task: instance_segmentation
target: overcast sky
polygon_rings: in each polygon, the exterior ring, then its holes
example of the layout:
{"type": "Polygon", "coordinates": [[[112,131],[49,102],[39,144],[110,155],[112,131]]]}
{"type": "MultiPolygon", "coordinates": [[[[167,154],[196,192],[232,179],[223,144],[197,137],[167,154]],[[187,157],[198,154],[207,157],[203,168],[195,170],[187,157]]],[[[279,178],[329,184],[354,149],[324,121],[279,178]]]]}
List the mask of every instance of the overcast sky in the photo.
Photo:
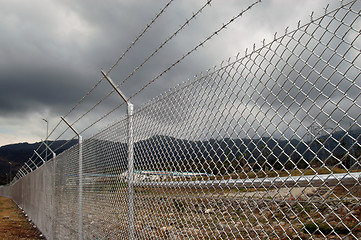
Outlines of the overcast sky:
{"type": "MultiPolygon", "coordinates": [[[[18,142],[35,142],[46,137],[46,123],[41,119],[48,118],[50,131],[59,121],[61,116],[65,115],[92,87],[101,77],[100,69],[108,70],[130,44],[169,0],[89,0],[85,1],[73,0],[31,0],[0,0],[0,146],[18,142]]],[[[330,8],[338,6],[340,1],[312,0],[263,0],[181,63],[133,99],[137,107],[170,88],[218,64],[223,60],[233,57],[239,52],[243,55],[246,48],[252,49],[253,43],[260,46],[264,38],[268,41],[272,40],[275,32],[284,33],[285,27],[296,28],[298,20],[305,22],[309,20],[311,12],[322,13],[325,6],[330,2],[330,8]]],[[[120,88],[126,95],[131,96],[145,84],[190,50],[254,1],[236,0],[215,0],[208,7],[170,42],[120,88]]],[[[113,71],[110,75],[118,85],[134,69],[201,7],[205,4],[206,0],[175,0],[113,71]]],[[[70,122],[74,120],[112,89],[104,81],[69,117],[70,122]]],[[[99,115],[121,102],[118,96],[112,96],[105,105],[82,119],[79,128],[92,122],[99,115]]]]}

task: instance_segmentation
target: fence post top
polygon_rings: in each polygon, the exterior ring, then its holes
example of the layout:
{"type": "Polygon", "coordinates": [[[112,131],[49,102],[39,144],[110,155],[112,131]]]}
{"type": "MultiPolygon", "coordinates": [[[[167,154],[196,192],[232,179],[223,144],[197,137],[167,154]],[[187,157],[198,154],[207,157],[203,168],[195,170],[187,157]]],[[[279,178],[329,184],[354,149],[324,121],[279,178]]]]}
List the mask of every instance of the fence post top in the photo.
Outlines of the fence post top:
{"type": "Polygon", "coordinates": [[[76,131],[74,127],[72,127],[72,125],[66,121],[64,117],[60,117],[68,126],[80,139],[81,137],[81,135],[76,131]]]}
{"type": "Polygon", "coordinates": [[[41,139],[42,142],[46,147],[47,148],[52,152],[54,159],[56,157],[56,153],[46,144],[48,143],[46,143],[42,140],[41,139]]]}
{"type": "Polygon", "coordinates": [[[125,102],[126,102],[128,106],[131,105],[133,105],[126,96],[122,93],[118,87],[118,85],[117,87],[108,75],[107,77],[107,75],[102,69],[101,72],[102,74],[109,83],[118,94],[124,101],[125,102]]]}

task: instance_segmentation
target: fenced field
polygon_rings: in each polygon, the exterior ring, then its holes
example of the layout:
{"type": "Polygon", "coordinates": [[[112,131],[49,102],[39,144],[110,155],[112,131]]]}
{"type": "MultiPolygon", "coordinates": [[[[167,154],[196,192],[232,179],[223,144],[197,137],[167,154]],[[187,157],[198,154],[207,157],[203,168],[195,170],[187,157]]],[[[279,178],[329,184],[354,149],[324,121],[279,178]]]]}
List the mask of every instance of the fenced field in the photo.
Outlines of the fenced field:
{"type": "MultiPolygon", "coordinates": [[[[79,143],[29,172],[26,166],[20,170],[11,185],[1,188],[2,194],[13,198],[25,211],[48,239],[343,239],[361,239],[361,32],[360,1],[341,2],[337,9],[326,9],[324,14],[298,26],[260,47],[229,60],[172,89],[133,111],[132,99],[122,96],[128,107],[128,113],[91,137],[84,139],[74,130],[79,138],[79,143]]],[[[112,81],[105,72],[104,77],[112,81]]]]}

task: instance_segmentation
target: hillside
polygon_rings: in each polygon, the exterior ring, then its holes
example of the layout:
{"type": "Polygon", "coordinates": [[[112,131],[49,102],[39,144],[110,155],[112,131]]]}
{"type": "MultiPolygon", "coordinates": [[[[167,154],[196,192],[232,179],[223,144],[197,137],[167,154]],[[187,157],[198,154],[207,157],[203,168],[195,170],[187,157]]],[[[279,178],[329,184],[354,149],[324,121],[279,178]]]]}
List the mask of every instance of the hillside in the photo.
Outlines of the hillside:
{"type": "Polygon", "coordinates": [[[361,165],[350,161],[349,155],[353,155],[354,158],[359,158],[361,154],[361,130],[354,130],[347,132],[341,131],[335,132],[331,135],[324,135],[310,141],[279,139],[268,137],[257,139],[233,139],[229,138],[219,139],[211,139],[203,141],[191,141],[173,138],[166,136],[154,136],[148,139],[135,143],[134,147],[135,169],[150,170],[189,171],[193,171],[201,169],[208,173],[217,175],[241,171],[247,166],[255,171],[262,169],[274,169],[276,170],[297,168],[302,169],[324,165],[331,166],[342,163],[341,168],[355,168],[359,169],[361,165]]]}
{"type": "MultiPolygon", "coordinates": [[[[10,169],[10,162],[11,164],[11,176],[14,177],[20,167],[34,154],[34,150],[38,149],[41,144],[41,142],[34,143],[30,144],[31,143],[23,142],[25,143],[20,143],[7,145],[0,147],[0,184],[4,184],[8,183],[9,179],[10,169]]],[[[77,143],[77,140],[72,140],[67,144],[60,148],[63,144],[67,142],[66,140],[61,140],[54,142],[49,140],[49,144],[52,144],[53,148],[59,148],[56,152],[58,154],[62,152],[77,143]]],[[[44,149],[44,147],[41,147],[38,152],[42,152],[44,149]]]]}
{"type": "MultiPolygon", "coordinates": [[[[200,170],[215,175],[240,172],[246,167],[255,171],[269,169],[279,170],[290,169],[302,169],[324,165],[331,166],[342,163],[338,168],[361,169],[361,164],[350,160],[360,158],[361,152],[361,129],[346,132],[339,131],[329,135],[320,136],[310,141],[279,139],[268,137],[257,139],[233,139],[229,138],[219,139],[210,139],[202,141],[192,141],[166,136],[156,135],[144,140],[139,141],[134,144],[134,160],[136,169],[141,170],[196,171],[200,170]]],[[[96,165],[92,167],[92,173],[112,173],[125,171],[127,165],[126,144],[95,139],[88,139],[83,143],[97,150],[92,155],[92,163],[96,165]],[[115,157],[117,164],[121,169],[114,168],[115,157]],[[109,152],[110,147],[118,152],[109,152]]],[[[39,147],[40,143],[20,143],[0,147],[0,183],[7,183],[10,167],[9,161],[12,163],[12,177],[16,172],[33,154],[33,150],[39,147]]],[[[77,143],[77,140],[73,140],[58,150],[57,155],[77,143]]],[[[54,149],[59,148],[66,141],[59,141],[52,143],[54,149]]],[[[41,147],[40,152],[45,149],[41,147]]]]}

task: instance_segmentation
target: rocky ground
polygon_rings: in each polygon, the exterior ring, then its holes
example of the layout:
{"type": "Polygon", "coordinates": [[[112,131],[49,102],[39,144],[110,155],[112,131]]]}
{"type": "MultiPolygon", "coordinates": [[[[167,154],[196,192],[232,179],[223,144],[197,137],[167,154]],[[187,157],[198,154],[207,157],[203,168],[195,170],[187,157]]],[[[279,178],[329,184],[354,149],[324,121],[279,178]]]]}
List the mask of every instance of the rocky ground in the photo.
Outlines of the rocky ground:
{"type": "Polygon", "coordinates": [[[361,216],[360,189],[317,188],[296,188],[292,189],[280,189],[237,192],[231,191],[221,194],[218,190],[212,194],[208,193],[192,198],[190,194],[178,194],[174,193],[173,198],[161,198],[157,197],[148,200],[143,199],[143,209],[139,207],[136,216],[136,230],[141,238],[186,239],[290,239],[294,240],[307,239],[361,239],[361,216]],[[147,214],[151,209],[155,209],[153,214],[147,214]]]}
{"type": "MultiPolygon", "coordinates": [[[[343,239],[348,240],[361,239],[361,186],[346,187],[338,186],[339,187],[258,189],[202,189],[180,188],[176,189],[156,188],[135,188],[135,197],[134,234],[136,239],[289,239],[293,240],[314,239],[343,239]]],[[[83,224],[84,235],[90,239],[124,239],[128,237],[129,225],[127,198],[127,192],[124,188],[122,192],[84,192],[84,203],[83,224]]],[[[71,226],[76,227],[77,215],[75,209],[71,209],[65,204],[61,210],[64,218],[72,219],[72,225],[65,228],[70,230],[71,226]]],[[[76,202],[75,196],[70,202],[76,202]]],[[[62,198],[65,203],[66,198],[62,198]]]]}
{"type": "MultiPolygon", "coordinates": [[[[273,188],[247,188],[242,189],[232,188],[195,188],[191,186],[175,187],[135,187],[134,192],[134,225],[133,232],[136,239],[264,239],[299,240],[314,239],[318,240],[323,239],[334,240],[339,239],[350,240],[361,239],[361,186],[358,184],[350,186],[293,187],[273,188]]],[[[83,235],[85,239],[127,239],[129,235],[129,224],[132,220],[128,214],[128,190],[125,184],[110,188],[86,188],[83,193],[83,208],[82,223],[83,235]]],[[[78,197],[76,189],[70,186],[57,190],[57,224],[56,228],[58,239],[76,239],[79,226],[78,197]]]]}

